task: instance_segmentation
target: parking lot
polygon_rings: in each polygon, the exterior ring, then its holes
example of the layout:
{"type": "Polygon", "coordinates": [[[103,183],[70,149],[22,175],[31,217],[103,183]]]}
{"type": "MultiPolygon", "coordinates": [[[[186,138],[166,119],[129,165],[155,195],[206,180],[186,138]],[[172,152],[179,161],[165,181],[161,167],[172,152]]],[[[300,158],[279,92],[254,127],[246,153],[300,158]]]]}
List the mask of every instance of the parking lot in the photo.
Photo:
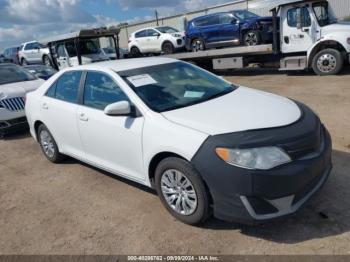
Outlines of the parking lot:
{"type": "Polygon", "coordinates": [[[290,75],[272,71],[250,71],[222,74],[232,82],[296,99],[307,104],[315,110],[328,128],[333,138],[333,170],[329,180],[321,191],[307,206],[294,216],[284,220],[253,227],[227,223],[212,219],[201,227],[193,227],[180,223],[170,216],[152,191],[71,159],[59,165],[55,165],[46,160],[39,147],[27,133],[15,135],[0,141],[0,254],[350,254],[350,120],[350,70],[346,69],[342,75],[325,77],[321,77],[305,73],[294,73],[290,75]]]}

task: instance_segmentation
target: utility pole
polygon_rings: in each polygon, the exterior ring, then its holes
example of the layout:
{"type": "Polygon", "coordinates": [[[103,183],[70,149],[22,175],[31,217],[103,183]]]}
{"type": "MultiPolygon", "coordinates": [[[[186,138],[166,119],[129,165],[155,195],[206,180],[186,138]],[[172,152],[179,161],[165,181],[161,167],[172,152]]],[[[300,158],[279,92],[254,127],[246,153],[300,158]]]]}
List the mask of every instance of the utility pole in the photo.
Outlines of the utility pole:
{"type": "Polygon", "coordinates": [[[156,20],[157,26],[159,26],[158,14],[157,10],[155,10],[156,20]]]}

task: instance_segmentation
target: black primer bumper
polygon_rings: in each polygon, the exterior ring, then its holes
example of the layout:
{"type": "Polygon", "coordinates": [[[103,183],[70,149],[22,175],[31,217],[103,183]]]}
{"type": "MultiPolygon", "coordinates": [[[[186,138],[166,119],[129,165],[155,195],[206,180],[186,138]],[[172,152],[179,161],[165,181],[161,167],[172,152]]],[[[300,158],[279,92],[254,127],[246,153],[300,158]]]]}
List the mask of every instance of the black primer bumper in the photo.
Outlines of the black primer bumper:
{"type": "Polygon", "coordinates": [[[302,117],[297,122],[285,127],[240,132],[209,137],[204,143],[192,160],[193,164],[201,174],[208,186],[214,202],[214,216],[223,220],[252,224],[294,213],[325,183],[332,168],[331,157],[332,148],[331,137],[316,115],[305,105],[298,104],[303,113],[302,117]],[[250,170],[237,167],[226,163],[215,154],[215,147],[242,148],[253,148],[262,146],[277,146],[282,148],[292,157],[292,162],[269,170],[250,170]]]}
{"type": "Polygon", "coordinates": [[[18,118],[4,121],[0,121],[0,135],[5,135],[28,129],[29,128],[26,117],[20,117],[22,118],[18,118]]]}

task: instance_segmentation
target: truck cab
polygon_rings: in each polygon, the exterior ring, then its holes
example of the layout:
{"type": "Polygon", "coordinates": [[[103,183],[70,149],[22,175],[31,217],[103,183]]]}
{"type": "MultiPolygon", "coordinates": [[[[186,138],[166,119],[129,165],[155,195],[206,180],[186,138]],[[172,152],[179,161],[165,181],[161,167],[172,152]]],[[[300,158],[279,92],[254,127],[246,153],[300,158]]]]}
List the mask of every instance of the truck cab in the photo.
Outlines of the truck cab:
{"type": "Polygon", "coordinates": [[[280,21],[280,51],[285,57],[281,62],[281,68],[287,70],[312,68],[316,74],[323,75],[328,75],[337,74],[342,68],[346,60],[349,60],[350,48],[350,23],[338,23],[333,17],[328,2],[324,0],[317,0],[297,1],[293,0],[281,5],[272,10],[275,14],[279,13],[280,21]]]}

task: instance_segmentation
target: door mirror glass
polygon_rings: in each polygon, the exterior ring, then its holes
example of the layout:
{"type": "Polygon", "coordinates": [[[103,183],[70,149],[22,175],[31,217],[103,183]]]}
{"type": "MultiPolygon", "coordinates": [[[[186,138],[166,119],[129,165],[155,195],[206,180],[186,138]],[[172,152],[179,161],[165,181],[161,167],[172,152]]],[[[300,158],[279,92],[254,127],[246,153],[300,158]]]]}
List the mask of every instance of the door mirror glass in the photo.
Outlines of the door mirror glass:
{"type": "Polygon", "coordinates": [[[109,105],[104,109],[104,113],[107,115],[112,116],[125,116],[130,115],[131,111],[131,107],[129,102],[127,101],[121,101],[109,105]]]}

